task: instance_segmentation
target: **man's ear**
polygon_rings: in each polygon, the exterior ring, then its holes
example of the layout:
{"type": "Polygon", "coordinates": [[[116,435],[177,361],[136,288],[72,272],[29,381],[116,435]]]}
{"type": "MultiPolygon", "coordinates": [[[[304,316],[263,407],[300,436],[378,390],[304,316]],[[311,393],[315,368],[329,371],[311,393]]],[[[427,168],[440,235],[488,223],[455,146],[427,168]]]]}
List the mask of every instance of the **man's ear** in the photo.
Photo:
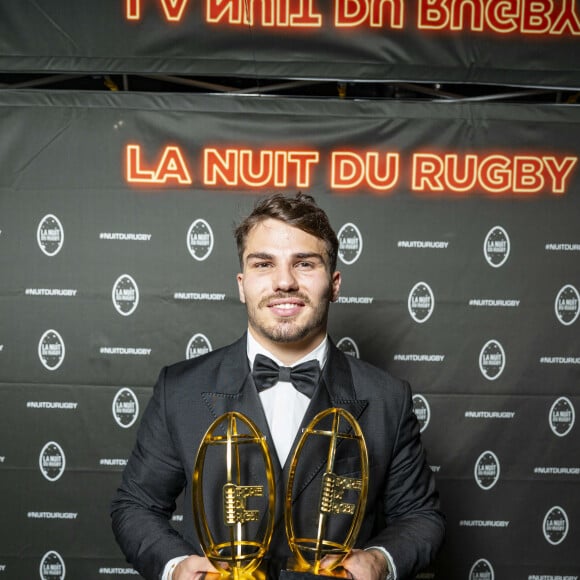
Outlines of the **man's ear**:
{"type": "Polygon", "coordinates": [[[339,296],[341,283],[341,274],[338,270],[332,273],[331,284],[331,289],[332,287],[331,296],[331,302],[336,302],[339,296]]]}
{"type": "Polygon", "coordinates": [[[237,283],[238,285],[238,289],[240,302],[245,304],[245,296],[243,286],[243,273],[238,273],[236,276],[237,283]]]}

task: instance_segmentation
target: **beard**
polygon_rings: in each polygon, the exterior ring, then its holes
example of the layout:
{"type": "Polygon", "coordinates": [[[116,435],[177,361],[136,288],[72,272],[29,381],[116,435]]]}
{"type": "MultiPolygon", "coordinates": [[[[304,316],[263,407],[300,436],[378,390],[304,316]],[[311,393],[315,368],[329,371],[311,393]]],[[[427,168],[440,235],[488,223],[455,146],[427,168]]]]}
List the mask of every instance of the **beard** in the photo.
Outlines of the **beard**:
{"type": "Polygon", "coordinates": [[[331,287],[316,305],[306,296],[299,292],[293,293],[277,293],[261,300],[255,308],[247,308],[248,321],[250,326],[270,341],[278,343],[296,343],[326,328],[331,294],[331,287]],[[267,312],[268,304],[272,299],[280,299],[283,298],[298,298],[310,309],[309,316],[299,322],[293,318],[282,318],[275,321],[266,321],[261,319],[260,312],[267,312]]]}

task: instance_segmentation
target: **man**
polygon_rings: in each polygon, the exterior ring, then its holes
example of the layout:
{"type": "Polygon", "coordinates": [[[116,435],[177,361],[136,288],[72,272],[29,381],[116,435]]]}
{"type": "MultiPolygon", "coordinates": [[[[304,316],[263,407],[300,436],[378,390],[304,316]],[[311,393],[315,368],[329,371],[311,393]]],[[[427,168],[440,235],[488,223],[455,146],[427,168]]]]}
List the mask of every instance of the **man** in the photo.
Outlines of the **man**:
{"type": "MultiPolygon", "coordinates": [[[[444,536],[444,523],[432,474],[426,463],[408,385],[385,372],[338,350],[326,334],[329,304],[338,298],[342,275],[336,270],[338,240],[325,215],[310,196],[299,194],[292,197],[276,194],[261,201],[235,231],[241,270],[237,277],[240,299],[247,307],[248,331],[237,342],[206,355],[163,369],[142,420],[135,446],[112,506],[113,528],[118,541],[128,559],[143,576],[152,579],[186,580],[200,577],[200,572],[215,570],[201,552],[189,509],[184,512],[183,537],[168,524],[183,487],[190,496],[194,454],[211,422],[229,410],[242,412],[256,423],[273,448],[277,489],[283,490],[288,477],[289,457],[302,429],[322,410],[339,406],[355,413],[368,447],[370,472],[367,505],[356,546],[342,563],[350,578],[358,580],[410,579],[434,558],[444,536]],[[293,387],[287,374],[259,392],[256,383],[263,354],[285,368],[314,359],[322,370],[310,398],[293,387]]],[[[284,530],[282,501],[278,501],[276,521],[268,557],[273,562],[283,562],[290,554],[284,530]]],[[[316,502],[317,495],[315,479],[304,484],[306,500],[316,502]]]]}

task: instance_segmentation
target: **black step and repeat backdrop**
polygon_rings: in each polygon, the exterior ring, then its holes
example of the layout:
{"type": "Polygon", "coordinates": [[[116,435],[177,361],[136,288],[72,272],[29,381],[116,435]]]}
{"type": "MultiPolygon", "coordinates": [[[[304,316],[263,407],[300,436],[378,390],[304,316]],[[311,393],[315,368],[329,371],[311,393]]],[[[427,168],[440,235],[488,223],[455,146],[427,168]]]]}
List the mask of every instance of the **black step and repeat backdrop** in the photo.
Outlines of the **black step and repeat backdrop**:
{"type": "MultiPolygon", "coordinates": [[[[112,540],[108,505],[134,440],[136,428],[161,366],[208,352],[237,338],[245,326],[245,307],[238,303],[233,225],[250,210],[257,196],[277,191],[312,193],[329,214],[341,240],[339,263],[344,279],[342,295],[331,311],[331,334],[342,349],[411,381],[415,408],[448,519],[448,540],[436,563],[417,577],[423,580],[577,580],[580,576],[580,432],[574,421],[580,402],[580,109],[576,106],[453,102],[353,101],[249,96],[1,90],[0,101],[0,580],[118,578],[135,575],[112,540]]],[[[132,0],[85,2],[4,0],[0,6],[0,72],[185,74],[328,79],[495,83],[545,87],[580,88],[580,10],[576,0],[132,0]]],[[[172,518],[178,529],[189,499],[172,518]]]]}
{"type": "Polygon", "coordinates": [[[332,308],[331,334],[344,350],[411,380],[431,467],[436,473],[448,521],[448,541],[435,567],[418,577],[449,579],[502,578],[578,578],[580,567],[580,432],[574,418],[579,405],[580,325],[580,210],[580,109],[560,106],[336,101],[252,97],[7,91],[0,94],[0,268],[0,395],[0,506],[0,578],[36,578],[74,578],[120,577],[131,573],[111,538],[107,509],[160,366],[201,354],[234,340],[245,328],[245,312],[237,297],[233,223],[249,209],[257,195],[275,191],[310,191],[328,212],[341,241],[339,265],[345,279],[341,298],[332,308]]]}
{"type": "Polygon", "coordinates": [[[577,48],[580,35],[580,6],[577,0],[108,0],[99,2],[56,0],[3,0],[0,9],[0,70],[58,72],[177,74],[318,79],[480,83],[580,88],[580,61],[577,48]]]}

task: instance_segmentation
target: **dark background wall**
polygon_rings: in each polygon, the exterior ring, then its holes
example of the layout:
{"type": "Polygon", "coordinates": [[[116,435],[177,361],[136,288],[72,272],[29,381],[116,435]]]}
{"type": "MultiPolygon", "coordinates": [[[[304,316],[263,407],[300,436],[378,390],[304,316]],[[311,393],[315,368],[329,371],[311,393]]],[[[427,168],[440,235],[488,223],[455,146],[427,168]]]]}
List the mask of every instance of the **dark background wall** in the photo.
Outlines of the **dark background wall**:
{"type": "MultiPolygon", "coordinates": [[[[575,421],[580,385],[579,150],[580,109],[574,104],[580,84],[574,50],[578,37],[572,25],[561,34],[486,36],[472,30],[422,33],[410,3],[402,31],[357,29],[348,34],[327,26],[281,40],[281,32],[210,26],[191,14],[182,26],[167,27],[148,3],[143,22],[130,24],[111,7],[69,10],[60,3],[8,3],[0,11],[0,370],[0,578],[115,578],[134,574],[113,541],[107,507],[133,443],[138,422],[161,366],[228,344],[245,329],[245,313],[234,284],[237,265],[231,228],[259,196],[274,191],[309,191],[327,211],[341,239],[342,297],[331,309],[330,333],[341,348],[411,381],[430,464],[436,475],[448,521],[448,540],[436,564],[418,578],[485,580],[580,577],[579,431],[575,421]],[[289,162],[287,180],[258,168],[275,151],[289,162]]],[[[177,528],[189,500],[173,516],[177,528]]]]}

